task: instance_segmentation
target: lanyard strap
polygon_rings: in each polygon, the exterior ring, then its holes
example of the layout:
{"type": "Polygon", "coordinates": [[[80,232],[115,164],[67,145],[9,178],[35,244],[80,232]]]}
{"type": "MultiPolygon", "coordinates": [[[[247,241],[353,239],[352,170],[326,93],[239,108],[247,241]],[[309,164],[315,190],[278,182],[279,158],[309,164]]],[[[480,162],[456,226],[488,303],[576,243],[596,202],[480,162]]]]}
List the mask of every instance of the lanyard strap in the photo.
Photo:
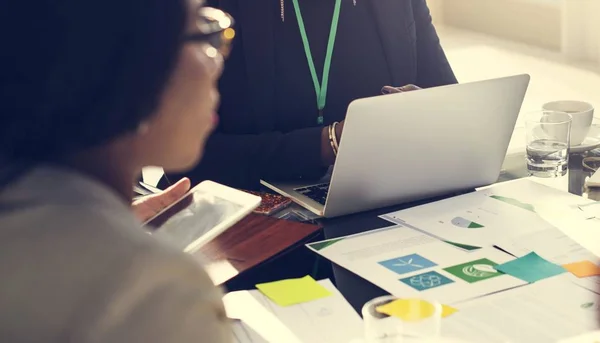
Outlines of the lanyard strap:
{"type": "Polygon", "coordinates": [[[333,50],[336,38],[337,30],[339,19],[341,4],[341,0],[336,0],[330,31],[328,42],[326,55],[323,69],[322,82],[319,83],[309,43],[299,5],[298,0],[292,0],[306,56],[313,82],[317,99],[317,106],[319,113],[317,120],[317,124],[323,124],[323,110],[326,104],[326,101],[329,75],[333,50]]]}

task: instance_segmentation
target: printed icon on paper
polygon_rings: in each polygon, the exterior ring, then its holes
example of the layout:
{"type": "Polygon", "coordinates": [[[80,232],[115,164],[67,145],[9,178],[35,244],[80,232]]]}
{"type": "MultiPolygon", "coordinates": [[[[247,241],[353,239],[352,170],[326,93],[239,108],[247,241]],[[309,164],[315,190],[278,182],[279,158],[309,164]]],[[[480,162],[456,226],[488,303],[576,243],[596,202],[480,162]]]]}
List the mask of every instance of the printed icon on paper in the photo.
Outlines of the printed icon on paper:
{"type": "Polygon", "coordinates": [[[417,254],[413,254],[393,259],[378,262],[379,264],[392,271],[400,275],[436,266],[437,264],[417,254]]]}
{"type": "Polygon", "coordinates": [[[446,268],[444,270],[467,282],[472,283],[488,279],[499,276],[504,274],[502,272],[498,271],[493,267],[498,264],[488,259],[485,258],[446,268]]]}
{"type": "Polygon", "coordinates": [[[425,273],[402,279],[400,281],[413,288],[418,291],[422,291],[442,286],[448,284],[455,282],[435,271],[431,271],[425,273]]]}
{"type": "Polygon", "coordinates": [[[582,309],[594,311],[599,311],[600,309],[600,305],[593,302],[587,302],[589,303],[585,303],[580,306],[582,309]]]}
{"type": "Polygon", "coordinates": [[[490,197],[497,200],[502,201],[509,204],[535,213],[536,212],[535,207],[531,204],[525,203],[513,198],[506,197],[497,195],[491,195],[490,197]]]}
{"type": "Polygon", "coordinates": [[[452,224],[457,227],[471,229],[483,228],[485,226],[483,225],[464,218],[462,217],[456,217],[451,220],[452,224]]]}

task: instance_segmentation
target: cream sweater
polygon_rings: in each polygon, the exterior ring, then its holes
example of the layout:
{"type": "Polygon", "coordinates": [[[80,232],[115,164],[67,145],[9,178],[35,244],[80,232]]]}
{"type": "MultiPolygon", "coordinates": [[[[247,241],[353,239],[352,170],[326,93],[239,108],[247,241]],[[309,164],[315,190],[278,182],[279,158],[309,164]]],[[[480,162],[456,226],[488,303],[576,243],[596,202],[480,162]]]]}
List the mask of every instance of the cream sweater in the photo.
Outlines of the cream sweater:
{"type": "Polygon", "coordinates": [[[178,343],[199,342],[216,343],[229,342],[231,337],[219,291],[198,264],[188,256],[163,246],[144,231],[129,210],[129,206],[104,186],[79,174],[70,171],[47,167],[35,169],[0,191],[0,319],[0,342],[89,343],[103,342],[118,343],[146,343],[159,342],[178,343]]]}

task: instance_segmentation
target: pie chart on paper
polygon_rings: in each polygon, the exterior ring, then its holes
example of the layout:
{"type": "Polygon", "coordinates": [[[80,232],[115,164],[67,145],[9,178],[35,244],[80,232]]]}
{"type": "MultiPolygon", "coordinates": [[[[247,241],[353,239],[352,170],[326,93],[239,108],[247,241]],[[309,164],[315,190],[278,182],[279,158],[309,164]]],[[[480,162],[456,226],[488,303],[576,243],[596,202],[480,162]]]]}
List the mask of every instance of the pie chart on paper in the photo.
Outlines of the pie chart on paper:
{"type": "Polygon", "coordinates": [[[482,228],[485,226],[481,224],[461,217],[456,217],[451,220],[452,224],[457,227],[469,229],[475,229],[482,228]]]}

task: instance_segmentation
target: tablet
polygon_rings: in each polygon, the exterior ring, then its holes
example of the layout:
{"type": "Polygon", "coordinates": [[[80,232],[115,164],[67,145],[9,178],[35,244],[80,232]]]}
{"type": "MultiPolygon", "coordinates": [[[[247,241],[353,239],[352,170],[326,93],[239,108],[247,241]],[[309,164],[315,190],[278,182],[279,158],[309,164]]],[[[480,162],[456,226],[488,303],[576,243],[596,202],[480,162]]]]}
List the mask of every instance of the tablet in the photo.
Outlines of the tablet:
{"type": "Polygon", "coordinates": [[[181,199],[165,209],[149,220],[145,224],[154,236],[171,244],[185,252],[193,253],[222,233],[257,208],[261,201],[260,197],[210,181],[204,181],[192,189],[181,199]]]}

